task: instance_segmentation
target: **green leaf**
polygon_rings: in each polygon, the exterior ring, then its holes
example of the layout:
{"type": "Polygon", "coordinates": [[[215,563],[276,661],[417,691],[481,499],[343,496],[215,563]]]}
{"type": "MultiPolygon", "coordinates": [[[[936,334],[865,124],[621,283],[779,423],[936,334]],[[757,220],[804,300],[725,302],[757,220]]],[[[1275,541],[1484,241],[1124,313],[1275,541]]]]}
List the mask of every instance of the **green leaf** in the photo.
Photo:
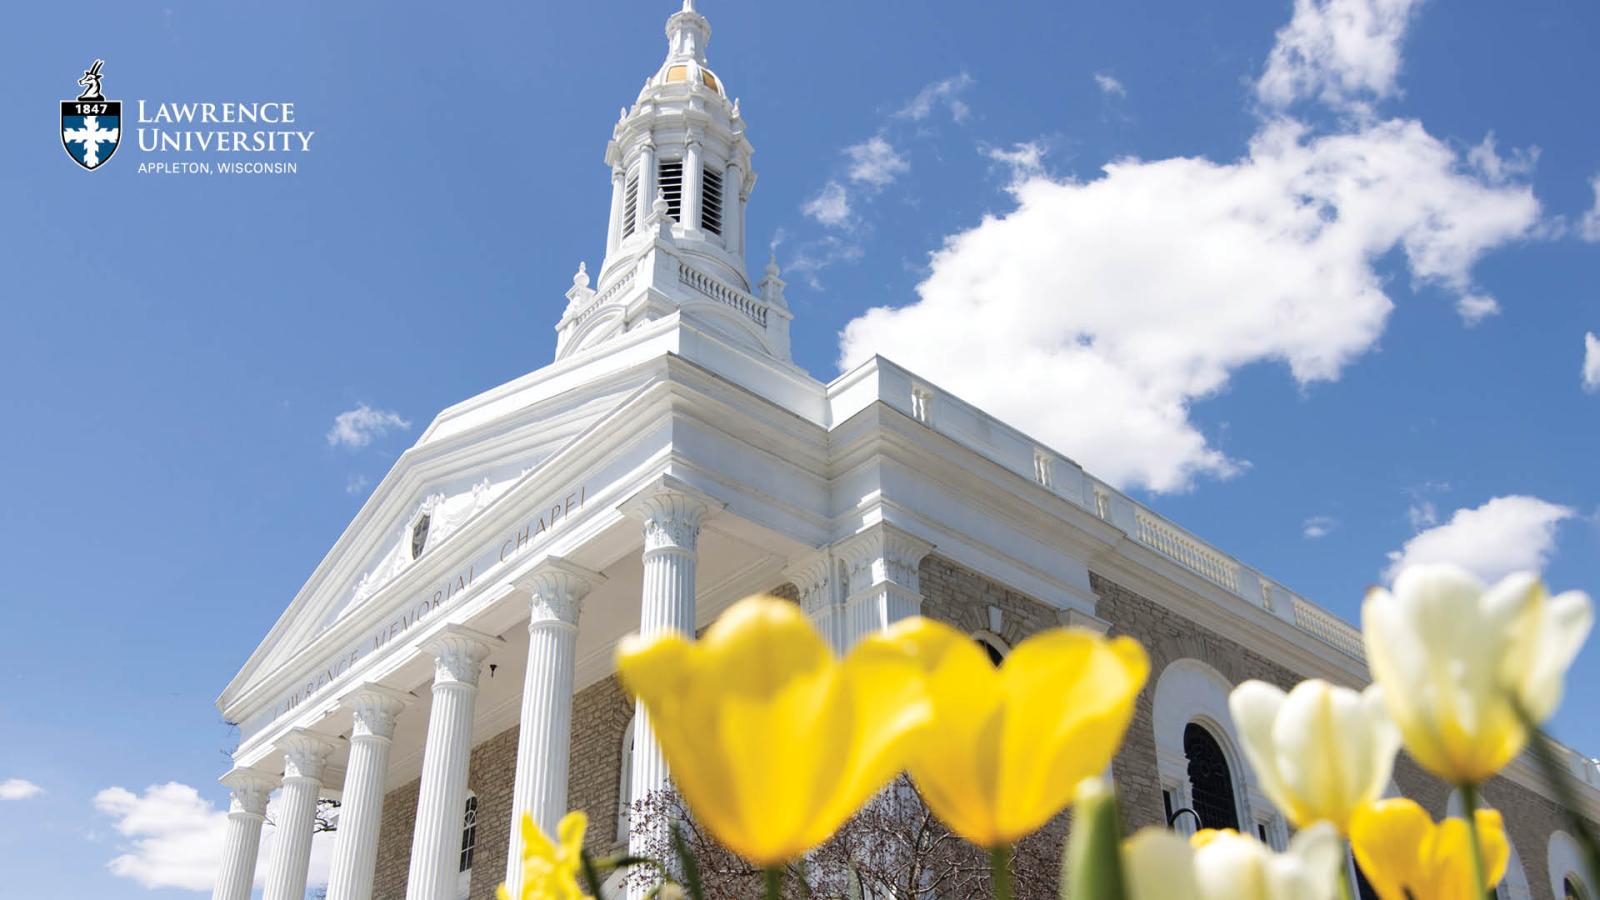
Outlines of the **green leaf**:
{"type": "Polygon", "coordinates": [[[1064,855],[1061,882],[1063,889],[1062,897],[1080,900],[1125,900],[1126,893],[1121,854],[1122,831],[1115,796],[1102,780],[1086,781],[1079,789],[1073,812],[1069,842],[1064,855]]]}
{"type": "Polygon", "coordinates": [[[676,822],[671,825],[671,838],[683,877],[683,884],[693,900],[704,900],[704,896],[698,864],[683,835],[681,827],[676,822]]]}

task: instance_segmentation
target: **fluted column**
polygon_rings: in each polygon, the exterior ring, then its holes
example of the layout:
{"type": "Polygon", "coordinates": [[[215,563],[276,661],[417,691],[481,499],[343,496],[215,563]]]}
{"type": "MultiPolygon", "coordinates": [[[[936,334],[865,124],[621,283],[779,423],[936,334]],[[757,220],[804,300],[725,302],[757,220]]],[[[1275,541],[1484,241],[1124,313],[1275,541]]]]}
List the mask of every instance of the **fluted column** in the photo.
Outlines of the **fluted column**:
{"type": "Polygon", "coordinates": [[[697,139],[690,139],[686,145],[683,166],[683,176],[681,206],[681,222],[691,233],[700,229],[700,186],[702,182],[701,169],[701,145],[697,139]]]}
{"type": "Polygon", "coordinates": [[[222,777],[221,782],[232,790],[227,827],[218,875],[214,887],[213,900],[250,900],[266,807],[275,780],[266,774],[244,769],[237,769],[222,777]]]}
{"type": "Polygon", "coordinates": [[[612,193],[607,236],[607,258],[612,255],[620,243],[623,229],[624,195],[625,174],[621,167],[614,167],[612,171],[612,193]]]}
{"type": "Polygon", "coordinates": [[[724,171],[723,235],[725,246],[737,256],[742,262],[744,258],[744,229],[743,216],[747,195],[744,190],[742,169],[737,162],[730,162],[724,171]]]}
{"type": "MultiPolygon", "coordinates": [[[[630,501],[625,508],[644,522],[643,582],[640,616],[640,634],[648,636],[673,629],[691,638],[695,635],[695,582],[698,538],[703,517],[722,504],[670,477],[630,501]]],[[[643,704],[636,704],[635,735],[631,773],[631,805],[668,786],[668,771],[643,704]]],[[[651,847],[652,835],[631,828],[630,851],[640,854],[651,847]]],[[[643,892],[630,887],[629,897],[641,896],[643,892]]]]}
{"type": "Polygon", "coordinates": [[[341,799],[342,803],[326,900],[370,900],[373,887],[387,763],[397,716],[411,696],[376,684],[362,685],[341,701],[353,714],[350,752],[341,799]]]}
{"type": "Polygon", "coordinates": [[[481,667],[495,640],[464,628],[452,627],[431,640],[424,648],[435,656],[435,677],[423,761],[406,894],[407,900],[453,900],[467,787],[473,717],[481,667]]]}
{"type": "Polygon", "coordinates": [[[635,212],[637,217],[636,230],[642,232],[648,230],[648,221],[651,213],[652,203],[657,193],[657,172],[654,144],[648,141],[640,148],[639,159],[639,199],[635,212]]]}
{"type": "Polygon", "coordinates": [[[520,823],[524,813],[531,814],[535,824],[554,840],[558,822],[566,810],[571,740],[572,705],[575,670],[575,650],[582,600],[603,577],[559,558],[550,557],[518,584],[530,593],[529,651],[522,699],[506,883],[512,897],[521,897],[523,844],[520,823]]]}
{"type": "Polygon", "coordinates": [[[335,745],[323,738],[303,731],[290,734],[280,744],[285,753],[285,773],[276,816],[273,857],[269,865],[263,899],[268,900],[303,900],[306,890],[312,839],[322,774],[335,745]]]}
{"type": "Polygon", "coordinates": [[[843,590],[843,644],[846,649],[868,634],[883,630],[901,619],[920,614],[921,599],[918,570],[921,561],[932,549],[933,545],[885,522],[879,522],[834,546],[835,554],[847,563],[848,583],[843,590]]]}

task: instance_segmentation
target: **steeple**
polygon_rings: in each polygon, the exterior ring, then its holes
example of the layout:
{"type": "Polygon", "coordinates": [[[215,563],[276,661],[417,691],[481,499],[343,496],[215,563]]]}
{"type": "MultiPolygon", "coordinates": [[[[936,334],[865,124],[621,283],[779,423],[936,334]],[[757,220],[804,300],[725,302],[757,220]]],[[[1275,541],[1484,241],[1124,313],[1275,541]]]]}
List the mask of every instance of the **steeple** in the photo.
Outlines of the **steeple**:
{"type": "Polygon", "coordinates": [[[633,105],[623,108],[605,152],[612,188],[605,254],[593,290],[573,290],[558,330],[557,360],[594,347],[640,323],[675,313],[738,344],[788,362],[788,309],[753,293],[745,262],[745,207],[756,179],[751,163],[753,152],[737,100],[730,100],[724,82],[710,67],[705,53],[712,33],[710,22],[696,10],[694,0],[688,0],[666,20],[667,54],[658,68],[645,82],[633,105]]]}

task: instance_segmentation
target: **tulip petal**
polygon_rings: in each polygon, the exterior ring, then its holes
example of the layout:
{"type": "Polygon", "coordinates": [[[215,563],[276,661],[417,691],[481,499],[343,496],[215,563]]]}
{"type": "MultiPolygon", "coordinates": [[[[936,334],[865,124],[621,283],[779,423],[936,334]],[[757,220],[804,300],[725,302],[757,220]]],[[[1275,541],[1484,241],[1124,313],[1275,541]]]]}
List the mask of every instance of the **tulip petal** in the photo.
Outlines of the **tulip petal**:
{"type": "Polygon", "coordinates": [[[1535,723],[1541,723],[1553,713],[1560,702],[1564,675],[1581,648],[1593,625],[1593,608],[1586,593],[1570,591],[1546,599],[1537,630],[1537,649],[1528,668],[1519,680],[1510,681],[1517,687],[1519,700],[1535,723]]]}
{"type": "Polygon", "coordinates": [[[1307,900],[1329,900],[1335,896],[1339,868],[1345,864],[1344,843],[1332,823],[1322,822],[1301,830],[1291,839],[1287,852],[1273,862],[1275,897],[1300,898],[1307,900]]]}
{"type": "Polygon", "coordinates": [[[1108,640],[1082,629],[1053,629],[1022,641],[1006,660],[1001,672],[1008,716],[1001,751],[1002,806],[997,815],[1001,840],[1013,842],[1036,830],[1070,801],[1084,778],[1102,773],[1121,743],[1132,715],[1135,699],[1148,676],[1149,664],[1142,647],[1129,637],[1108,640]]]}
{"type": "Polygon", "coordinates": [[[930,725],[916,742],[909,763],[910,773],[925,801],[941,820],[968,841],[988,848],[999,843],[993,802],[998,784],[997,746],[1004,726],[1004,710],[999,689],[999,675],[984,652],[967,636],[942,623],[920,618],[893,628],[886,637],[906,647],[922,667],[932,705],[930,725]]]}
{"type": "Polygon", "coordinates": [[[893,640],[877,634],[861,640],[841,665],[841,679],[853,720],[850,726],[852,738],[841,770],[835,774],[838,782],[825,807],[814,815],[805,843],[821,843],[900,771],[915,742],[932,721],[932,709],[918,664],[893,640]]]}
{"type": "Polygon", "coordinates": [[[709,629],[698,647],[701,670],[692,703],[720,710],[711,726],[729,795],[739,824],[736,851],[757,863],[770,866],[806,849],[795,846],[817,803],[827,800],[832,784],[818,784],[825,771],[830,782],[848,749],[852,713],[838,683],[837,662],[797,605],[772,598],[759,598],[738,603],[709,629]]]}
{"type": "Polygon", "coordinates": [[[1259,680],[1248,680],[1235,687],[1229,698],[1229,707],[1246,758],[1268,796],[1297,825],[1303,816],[1298,799],[1286,788],[1279,775],[1273,728],[1287,695],[1275,686],[1259,680]]]}
{"type": "Polygon", "coordinates": [[[1184,838],[1169,830],[1151,827],[1141,830],[1124,844],[1125,873],[1129,895],[1127,900],[1203,900],[1194,872],[1194,850],[1184,838]]]}
{"type": "Polygon", "coordinates": [[[1375,802],[1358,809],[1352,818],[1350,833],[1351,846],[1360,868],[1382,900],[1406,900],[1406,887],[1423,884],[1425,869],[1420,856],[1434,829],[1433,823],[1425,811],[1413,801],[1403,798],[1392,798],[1375,802]]]}

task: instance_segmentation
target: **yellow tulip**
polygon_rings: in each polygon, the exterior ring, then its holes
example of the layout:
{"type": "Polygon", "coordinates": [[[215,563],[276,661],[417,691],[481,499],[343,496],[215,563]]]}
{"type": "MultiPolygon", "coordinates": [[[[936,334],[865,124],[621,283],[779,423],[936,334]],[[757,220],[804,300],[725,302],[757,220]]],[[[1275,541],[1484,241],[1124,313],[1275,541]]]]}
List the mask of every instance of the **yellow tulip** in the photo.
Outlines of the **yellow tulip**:
{"type": "Polygon", "coordinates": [[[1296,833],[1286,853],[1278,854],[1257,839],[1231,830],[1203,830],[1187,840],[1174,832],[1157,828],[1145,828],[1125,843],[1123,853],[1129,900],[1332,900],[1336,892],[1338,866],[1343,865],[1343,844],[1332,824],[1322,822],[1296,833]]]}
{"type": "Polygon", "coordinates": [[[1521,751],[1529,738],[1512,705],[1519,704],[1537,724],[1549,716],[1559,703],[1564,675],[1592,626],[1592,610],[1587,596],[1577,591],[1551,596],[1532,573],[1513,574],[1489,589],[1468,572],[1446,564],[1408,567],[1396,579],[1393,592],[1377,588],[1368,593],[1362,612],[1364,638],[1370,668],[1408,751],[1422,766],[1455,785],[1477,785],[1493,775],[1521,751]]]}
{"type": "Polygon", "coordinates": [[[1233,690],[1228,703],[1247,758],[1269,798],[1295,826],[1304,828],[1320,820],[1330,821],[1342,834],[1348,834],[1350,817],[1358,807],[1379,798],[1388,783],[1400,737],[1383,709],[1380,687],[1372,686],[1362,693],[1314,679],[1301,682],[1289,694],[1263,681],[1246,681],[1233,690]]]}
{"type": "Polygon", "coordinates": [[[787,863],[823,841],[903,768],[908,741],[928,722],[930,712],[919,668],[902,648],[882,635],[865,638],[840,662],[795,604],[769,597],[751,597],[734,604],[696,643],[671,632],[647,638],[630,636],[618,647],[618,670],[625,685],[644,705],[676,785],[694,815],[721,843],[756,864],[768,868],[787,863]]]}
{"type": "Polygon", "coordinates": [[[1006,846],[1036,830],[1073,800],[1080,781],[1103,772],[1120,744],[1132,715],[1136,697],[1147,677],[1150,664],[1142,647],[1129,637],[1108,640],[1081,628],[1045,631],[1021,642],[997,669],[972,638],[945,625],[923,618],[899,622],[887,635],[913,648],[926,670],[934,720],[912,748],[908,767],[914,782],[935,815],[969,842],[988,848],[1006,846]]]}
{"type": "Polygon", "coordinates": [[[1353,852],[1364,874],[1382,900],[1452,900],[1468,897],[1481,897],[1499,881],[1506,871],[1510,852],[1499,812],[1492,810],[1477,810],[1476,819],[1487,882],[1473,891],[1473,864],[1469,830],[1466,820],[1453,818],[1436,825],[1422,808],[1409,799],[1393,798],[1366,805],[1354,815],[1350,834],[1353,852]]]}
{"type": "Polygon", "coordinates": [[[497,888],[498,900],[581,900],[588,897],[579,886],[583,840],[587,825],[586,815],[580,811],[571,811],[562,818],[557,827],[558,842],[554,843],[535,825],[531,817],[525,814],[520,824],[523,838],[523,883],[520,896],[514,899],[504,883],[497,888]]]}

